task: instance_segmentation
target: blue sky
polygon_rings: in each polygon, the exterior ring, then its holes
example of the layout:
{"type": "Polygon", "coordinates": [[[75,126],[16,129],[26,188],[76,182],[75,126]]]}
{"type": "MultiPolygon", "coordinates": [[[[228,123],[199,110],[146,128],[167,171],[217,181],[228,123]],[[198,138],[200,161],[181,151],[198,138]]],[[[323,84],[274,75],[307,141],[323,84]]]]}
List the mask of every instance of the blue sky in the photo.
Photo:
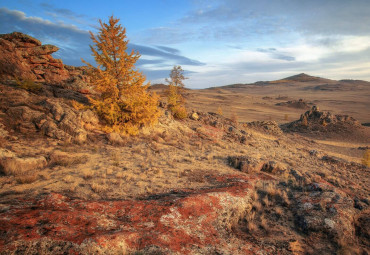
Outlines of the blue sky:
{"type": "Polygon", "coordinates": [[[114,1],[0,0],[0,33],[19,31],[32,35],[46,44],[54,44],[61,49],[52,56],[62,59],[65,64],[82,65],[80,57],[92,62],[89,46],[91,42],[88,31],[97,32],[99,18],[106,22],[110,15],[120,18],[122,26],[126,27],[131,48],[139,51],[142,56],[137,65],[152,83],[161,82],[167,77],[173,65],[181,65],[187,74],[186,86],[190,88],[202,88],[237,83],[247,83],[262,80],[273,80],[303,72],[313,75],[336,79],[357,79],[370,80],[370,0],[364,0],[224,0],[207,1],[203,0],[118,0],[114,1]]]}

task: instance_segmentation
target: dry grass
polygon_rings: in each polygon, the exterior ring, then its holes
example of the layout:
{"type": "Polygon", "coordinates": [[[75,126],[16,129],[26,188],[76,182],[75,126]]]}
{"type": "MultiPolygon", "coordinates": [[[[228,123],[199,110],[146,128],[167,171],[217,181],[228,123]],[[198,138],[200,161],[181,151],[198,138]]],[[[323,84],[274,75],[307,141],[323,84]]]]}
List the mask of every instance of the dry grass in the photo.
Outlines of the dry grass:
{"type": "Polygon", "coordinates": [[[82,175],[85,180],[90,179],[94,176],[94,173],[92,169],[90,168],[87,169],[87,168],[83,169],[82,168],[81,173],[82,175]]]}
{"type": "Polygon", "coordinates": [[[50,156],[49,164],[53,166],[56,165],[64,166],[65,167],[69,167],[78,164],[82,164],[87,162],[88,160],[88,156],[84,154],[76,153],[68,153],[60,151],[54,151],[50,156]]]}
{"type": "Polygon", "coordinates": [[[266,219],[263,214],[262,216],[261,214],[260,220],[260,224],[261,228],[262,228],[267,231],[268,229],[268,224],[266,219]]]}
{"type": "Polygon", "coordinates": [[[27,175],[29,171],[33,171],[44,168],[46,166],[46,162],[45,158],[41,157],[33,157],[23,158],[13,157],[11,158],[7,158],[2,160],[1,164],[1,168],[0,170],[6,175],[11,175],[18,176],[27,175]]]}
{"type": "Polygon", "coordinates": [[[274,206],[275,213],[280,216],[282,216],[284,212],[282,208],[278,206],[276,206],[275,208],[274,206]]]}
{"type": "Polygon", "coordinates": [[[29,174],[25,175],[17,176],[15,179],[18,184],[29,184],[34,182],[38,179],[38,175],[36,174],[29,174]]]}
{"type": "Polygon", "coordinates": [[[268,197],[269,196],[265,196],[262,200],[263,205],[266,207],[270,207],[272,203],[270,201],[268,197]]]}
{"type": "Polygon", "coordinates": [[[254,222],[248,222],[247,224],[247,228],[250,233],[253,233],[257,231],[258,229],[257,223],[256,225],[254,222]]]}
{"type": "Polygon", "coordinates": [[[66,176],[62,179],[67,183],[72,183],[76,180],[75,179],[73,176],[69,175],[66,176]]]}
{"type": "Polygon", "coordinates": [[[251,210],[250,212],[246,214],[245,219],[248,221],[246,222],[251,222],[255,219],[256,213],[256,211],[255,210],[251,210]]]}
{"type": "Polygon", "coordinates": [[[289,250],[295,255],[299,255],[304,254],[305,250],[303,248],[301,244],[297,239],[296,241],[290,242],[289,245],[289,250]]]}
{"type": "Polygon", "coordinates": [[[100,194],[108,191],[110,188],[105,181],[99,180],[101,181],[95,180],[90,184],[92,190],[95,192],[100,194]]]}
{"type": "Polygon", "coordinates": [[[115,166],[119,166],[120,164],[120,153],[116,151],[113,151],[110,156],[111,162],[112,160],[112,165],[115,166]]]}
{"type": "Polygon", "coordinates": [[[263,206],[261,202],[257,200],[253,202],[253,207],[257,212],[258,210],[258,212],[262,210],[263,206]]]}

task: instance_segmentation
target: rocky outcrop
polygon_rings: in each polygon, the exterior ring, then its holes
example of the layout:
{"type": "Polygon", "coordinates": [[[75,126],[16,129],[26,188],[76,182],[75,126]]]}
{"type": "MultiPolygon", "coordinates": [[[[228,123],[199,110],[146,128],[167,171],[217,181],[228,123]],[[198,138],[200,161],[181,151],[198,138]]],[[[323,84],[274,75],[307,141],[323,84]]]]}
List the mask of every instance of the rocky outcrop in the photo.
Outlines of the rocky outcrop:
{"type": "Polygon", "coordinates": [[[303,109],[308,109],[311,107],[308,105],[312,105],[312,103],[309,103],[303,100],[304,99],[298,99],[300,100],[295,100],[284,102],[278,103],[275,105],[279,106],[283,106],[292,108],[303,109]]]}
{"type": "Polygon", "coordinates": [[[51,55],[60,49],[53,45],[48,44],[44,45],[38,40],[28,35],[18,32],[12,32],[14,33],[0,35],[0,80],[13,79],[15,78],[21,80],[29,79],[38,82],[45,82],[51,84],[60,84],[66,82],[71,83],[78,89],[84,89],[88,80],[86,73],[86,67],[74,67],[64,65],[61,59],[56,59],[51,55]]]}
{"type": "Polygon", "coordinates": [[[287,127],[290,131],[317,131],[328,132],[333,131],[337,132],[349,130],[361,127],[361,125],[358,121],[351,117],[347,115],[335,115],[329,112],[321,112],[317,106],[313,106],[310,110],[301,115],[300,119],[288,124],[287,127]]]}
{"type": "Polygon", "coordinates": [[[255,122],[251,122],[244,124],[245,127],[252,128],[262,132],[274,135],[281,135],[282,133],[282,131],[277,123],[278,122],[272,121],[253,121],[255,122]]]}
{"type": "Polygon", "coordinates": [[[86,141],[88,132],[98,126],[99,120],[96,114],[92,111],[88,109],[82,109],[78,110],[72,107],[66,100],[50,97],[38,96],[21,89],[15,89],[10,86],[0,85],[1,94],[0,95],[0,113],[2,113],[1,123],[3,127],[2,130],[8,130],[30,136],[41,133],[48,137],[60,140],[82,143],[86,141]]]}

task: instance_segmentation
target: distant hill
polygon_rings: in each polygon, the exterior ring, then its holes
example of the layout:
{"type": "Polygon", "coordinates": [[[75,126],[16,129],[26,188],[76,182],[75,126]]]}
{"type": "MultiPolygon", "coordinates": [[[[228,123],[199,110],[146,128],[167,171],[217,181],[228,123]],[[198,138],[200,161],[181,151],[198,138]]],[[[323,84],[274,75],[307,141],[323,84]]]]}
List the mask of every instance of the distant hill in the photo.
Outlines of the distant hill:
{"type": "Polygon", "coordinates": [[[320,77],[311,76],[304,73],[299,73],[301,74],[294,75],[283,79],[283,80],[296,81],[302,82],[315,81],[324,80],[328,80],[320,77]]]}
{"type": "Polygon", "coordinates": [[[164,84],[154,84],[150,86],[149,89],[152,90],[162,90],[167,89],[168,86],[164,84]]]}
{"type": "MultiPolygon", "coordinates": [[[[360,84],[364,85],[368,84],[368,82],[359,80],[343,80],[337,81],[320,77],[313,76],[303,73],[287,77],[282,79],[270,81],[258,81],[254,83],[244,83],[246,84],[240,83],[227,85],[216,87],[210,87],[209,89],[221,88],[230,89],[243,88],[257,86],[266,86],[278,84],[280,85],[285,84],[291,84],[295,82],[317,82],[319,86],[320,85],[324,86],[324,87],[329,84],[337,83],[352,84],[360,84]]],[[[320,89],[322,88],[317,88],[320,89]]]]}

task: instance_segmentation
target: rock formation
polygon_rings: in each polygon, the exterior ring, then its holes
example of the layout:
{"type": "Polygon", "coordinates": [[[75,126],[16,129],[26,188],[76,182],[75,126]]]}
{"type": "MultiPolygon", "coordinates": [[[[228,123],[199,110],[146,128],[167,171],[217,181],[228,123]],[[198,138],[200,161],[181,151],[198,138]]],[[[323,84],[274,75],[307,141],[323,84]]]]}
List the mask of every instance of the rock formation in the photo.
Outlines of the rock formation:
{"type": "Polygon", "coordinates": [[[308,103],[302,99],[298,99],[300,100],[295,100],[284,102],[278,103],[275,105],[280,106],[284,106],[293,108],[304,109],[308,109],[311,107],[308,105],[312,105],[312,103],[308,103]]]}
{"type": "Polygon", "coordinates": [[[348,130],[361,127],[361,125],[358,121],[351,117],[347,115],[335,115],[329,112],[321,112],[317,106],[313,106],[310,110],[301,115],[300,119],[291,123],[287,125],[287,128],[292,131],[315,131],[328,132],[335,131],[335,132],[348,130]]]}
{"type": "Polygon", "coordinates": [[[53,58],[52,54],[60,49],[58,47],[48,44],[44,45],[38,40],[28,35],[18,32],[14,32],[9,34],[0,34],[0,80],[13,79],[21,79],[19,80],[29,79],[36,82],[45,82],[49,84],[60,84],[64,82],[72,82],[78,80],[78,79],[87,81],[87,77],[84,75],[86,71],[85,68],[68,66],[63,64],[62,60],[53,58]]]}

